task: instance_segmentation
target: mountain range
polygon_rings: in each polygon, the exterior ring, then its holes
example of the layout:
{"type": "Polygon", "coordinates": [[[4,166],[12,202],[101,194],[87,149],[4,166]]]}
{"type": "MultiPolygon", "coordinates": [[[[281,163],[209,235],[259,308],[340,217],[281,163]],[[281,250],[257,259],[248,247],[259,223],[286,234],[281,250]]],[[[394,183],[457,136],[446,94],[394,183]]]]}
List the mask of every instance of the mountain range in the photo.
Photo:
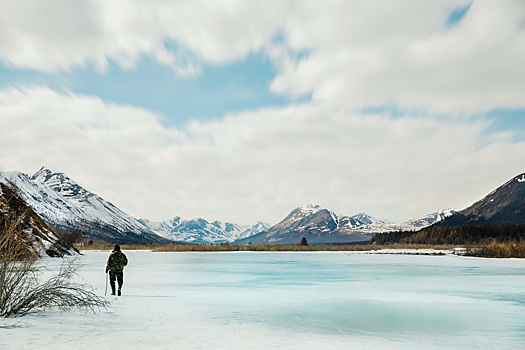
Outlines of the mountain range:
{"type": "Polygon", "coordinates": [[[231,242],[243,238],[251,236],[269,228],[271,226],[262,222],[258,222],[253,225],[243,225],[227,222],[217,221],[209,222],[202,218],[198,218],[190,220],[185,220],[177,216],[169,220],[158,222],[153,222],[146,219],[139,219],[140,222],[153,231],[165,238],[175,241],[196,244],[213,244],[231,242]]]}
{"type": "Polygon", "coordinates": [[[513,222],[524,222],[525,174],[514,178],[470,207],[459,212],[449,209],[430,214],[424,217],[398,224],[375,218],[365,213],[348,216],[337,214],[331,210],[317,205],[306,205],[295,209],[280,222],[272,226],[259,221],[253,225],[242,225],[230,222],[208,221],[202,218],[187,220],[177,216],[169,220],[156,222],[145,219],[138,220],[97,195],[84,188],[63,173],[50,171],[47,167],[43,167],[32,176],[17,171],[0,173],[0,183],[16,187],[20,196],[46,224],[61,232],[80,230],[88,237],[119,243],[166,243],[175,242],[199,244],[214,244],[228,242],[243,244],[251,243],[274,244],[297,244],[303,236],[312,244],[345,243],[368,241],[378,233],[404,231],[417,231],[429,226],[442,225],[481,224],[499,222],[503,219],[513,222]]]}
{"type": "Polygon", "coordinates": [[[347,243],[362,242],[368,241],[378,233],[405,230],[416,230],[433,224],[454,213],[454,211],[449,209],[428,215],[423,218],[413,220],[400,224],[374,218],[365,213],[361,213],[351,216],[339,215],[328,209],[315,205],[306,205],[295,209],[279,223],[253,236],[237,240],[235,243],[244,244],[298,244],[303,236],[311,244],[347,243]]]}

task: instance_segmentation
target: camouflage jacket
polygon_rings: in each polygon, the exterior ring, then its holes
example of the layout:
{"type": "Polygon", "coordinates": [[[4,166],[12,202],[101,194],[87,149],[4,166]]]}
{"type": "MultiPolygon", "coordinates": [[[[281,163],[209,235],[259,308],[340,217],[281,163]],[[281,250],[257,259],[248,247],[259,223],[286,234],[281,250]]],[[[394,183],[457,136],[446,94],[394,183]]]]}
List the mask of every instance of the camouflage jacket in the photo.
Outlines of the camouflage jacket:
{"type": "Polygon", "coordinates": [[[113,251],[109,257],[107,263],[106,268],[106,272],[110,271],[114,271],[123,270],[123,268],[127,265],[128,261],[126,256],[120,251],[113,251]]]}

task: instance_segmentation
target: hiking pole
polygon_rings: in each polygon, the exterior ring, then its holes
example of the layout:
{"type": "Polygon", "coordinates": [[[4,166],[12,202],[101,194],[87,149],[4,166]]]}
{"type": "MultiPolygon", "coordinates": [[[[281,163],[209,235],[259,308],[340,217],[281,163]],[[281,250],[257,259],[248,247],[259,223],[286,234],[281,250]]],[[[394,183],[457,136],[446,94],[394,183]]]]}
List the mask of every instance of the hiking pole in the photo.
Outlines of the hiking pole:
{"type": "Polygon", "coordinates": [[[107,292],[108,280],[108,272],[106,272],[106,277],[105,292],[105,296],[107,296],[107,292]]]}

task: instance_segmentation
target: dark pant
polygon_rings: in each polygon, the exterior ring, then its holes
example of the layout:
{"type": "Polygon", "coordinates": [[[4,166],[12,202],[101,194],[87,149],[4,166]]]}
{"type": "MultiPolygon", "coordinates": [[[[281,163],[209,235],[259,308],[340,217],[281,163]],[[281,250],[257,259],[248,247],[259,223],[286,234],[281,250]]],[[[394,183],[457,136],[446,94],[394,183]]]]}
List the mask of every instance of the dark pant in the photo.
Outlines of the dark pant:
{"type": "Polygon", "coordinates": [[[115,281],[119,282],[118,283],[118,289],[121,290],[123,283],[123,270],[110,270],[109,273],[111,289],[112,289],[112,294],[115,294],[115,281]]]}

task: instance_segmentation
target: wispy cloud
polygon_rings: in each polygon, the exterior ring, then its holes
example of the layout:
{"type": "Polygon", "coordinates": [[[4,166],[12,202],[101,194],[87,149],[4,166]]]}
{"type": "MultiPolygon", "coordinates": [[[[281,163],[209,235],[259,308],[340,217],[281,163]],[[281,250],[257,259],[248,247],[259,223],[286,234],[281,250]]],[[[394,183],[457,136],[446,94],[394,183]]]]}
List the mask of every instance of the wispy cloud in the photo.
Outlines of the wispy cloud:
{"type": "Polygon", "coordinates": [[[95,65],[99,71],[104,72],[108,67],[108,59],[127,69],[133,69],[141,55],[150,55],[162,63],[173,67],[175,72],[182,75],[199,73],[194,64],[188,64],[187,60],[190,56],[206,62],[221,63],[245,57],[251,52],[258,50],[270,40],[281,24],[286,11],[287,2],[277,1],[258,3],[239,1],[218,2],[200,1],[183,2],[157,1],[145,4],[141,1],[77,1],[73,2],[21,0],[3,3],[0,15],[0,58],[14,66],[44,71],[62,71],[89,64],[95,65]],[[173,40],[180,47],[192,53],[188,56],[181,56],[183,51],[174,52],[165,46],[166,40],[173,40]]]}
{"type": "Polygon", "coordinates": [[[139,1],[79,1],[72,3],[57,1],[42,2],[23,0],[4,4],[0,16],[0,59],[13,66],[43,71],[67,71],[79,66],[93,65],[101,72],[106,71],[112,61],[124,69],[134,69],[142,56],[149,56],[161,64],[172,67],[175,74],[186,78],[201,74],[203,64],[219,64],[242,60],[255,52],[262,52],[273,59],[279,72],[271,86],[273,92],[295,97],[309,95],[316,102],[334,105],[359,107],[393,104],[405,109],[425,108],[433,112],[483,112],[496,108],[525,108],[524,94],[525,31],[519,29],[525,17],[525,4],[520,0],[490,1],[447,0],[414,2],[334,1],[315,2],[293,1],[275,1],[262,3],[239,1],[214,2],[200,1],[184,2],[156,1],[145,6],[139,1]],[[307,52],[294,58],[289,52],[307,52]],[[456,25],[450,26],[452,16],[456,25]]]}
{"type": "Polygon", "coordinates": [[[415,108],[448,113],[487,111],[496,107],[525,108],[525,103],[522,97],[525,93],[525,71],[521,62],[525,62],[525,31],[519,30],[518,25],[525,16],[525,3],[518,1],[475,1],[461,22],[451,29],[445,24],[450,12],[462,4],[469,5],[467,1],[423,1],[406,7],[396,1],[378,6],[372,2],[304,2],[297,5],[285,25],[286,37],[290,46],[296,49],[310,49],[312,53],[292,64],[287,64],[271,85],[274,92],[293,95],[311,93],[313,101],[334,105],[360,107],[391,104],[407,109],[415,108]]]}

